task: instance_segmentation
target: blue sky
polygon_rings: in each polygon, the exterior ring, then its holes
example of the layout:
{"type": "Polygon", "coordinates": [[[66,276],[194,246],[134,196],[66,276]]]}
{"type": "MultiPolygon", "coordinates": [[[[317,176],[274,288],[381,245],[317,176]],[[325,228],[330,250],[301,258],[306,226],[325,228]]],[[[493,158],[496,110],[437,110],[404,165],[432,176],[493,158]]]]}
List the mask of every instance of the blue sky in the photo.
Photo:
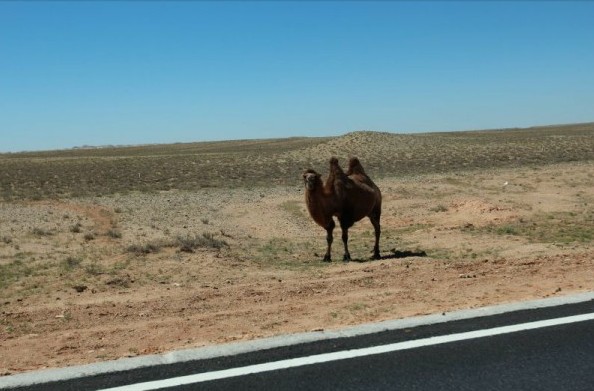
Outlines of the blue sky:
{"type": "Polygon", "coordinates": [[[594,2],[548,1],[377,2],[337,1],[282,2],[120,1],[10,2],[0,2],[0,152],[65,148],[84,145],[133,144],[298,136],[337,135],[356,130],[407,132],[482,129],[594,121],[594,2]]]}

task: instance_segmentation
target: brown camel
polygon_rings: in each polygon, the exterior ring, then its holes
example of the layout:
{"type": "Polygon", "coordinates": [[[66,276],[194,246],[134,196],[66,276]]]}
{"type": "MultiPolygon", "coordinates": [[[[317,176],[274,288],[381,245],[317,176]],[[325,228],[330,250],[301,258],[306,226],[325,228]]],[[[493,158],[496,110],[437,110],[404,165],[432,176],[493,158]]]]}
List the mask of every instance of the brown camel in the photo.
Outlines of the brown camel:
{"type": "Polygon", "coordinates": [[[346,174],[339,165],[337,160],[334,156],[330,161],[330,171],[326,181],[322,182],[321,175],[312,169],[307,169],[303,175],[305,187],[305,199],[308,210],[315,222],[327,231],[327,250],[323,261],[331,262],[331,247],[333,240],[333,230],[336,226],[332,216],[338,217],[342,232],[342,239],[344,246],[344,255],[343,260],[348,263],[351,259],[348,249],[348,229],[356,222],[367,216],[373,225],[375,232],[375,243],[373,251],[373,259],[380,259],[379,242],[380,237],[381,193],[379,189],[366,174],[361,164],[357,158],[350,158],[348,170],[346,174]]]}

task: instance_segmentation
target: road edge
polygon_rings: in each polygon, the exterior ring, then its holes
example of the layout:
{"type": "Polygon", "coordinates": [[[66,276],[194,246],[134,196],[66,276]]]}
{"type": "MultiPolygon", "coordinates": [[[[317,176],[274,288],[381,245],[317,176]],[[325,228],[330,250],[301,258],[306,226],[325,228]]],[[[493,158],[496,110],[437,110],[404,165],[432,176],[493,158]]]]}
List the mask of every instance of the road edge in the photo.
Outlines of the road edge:
{"type": "Polygon", "coordinates": [[[45,383],[70,380],[83,377],[117,372],[164,364],[169,364],[229,356],[257,351],[331,339],[346,338],[394,330],[502,314],[511,312],[573,304],[594,300],[594,291],[571,295],[488,306],[484,307],[432,314],[392,320],[347,327],[341,329],[306,332],[272,337],[248,341],[236,342],[190,349],[178,350],[160,354],[135,357],[69,367],[45,369],[0,377],[0,388],[13,388],[45,383]]]}

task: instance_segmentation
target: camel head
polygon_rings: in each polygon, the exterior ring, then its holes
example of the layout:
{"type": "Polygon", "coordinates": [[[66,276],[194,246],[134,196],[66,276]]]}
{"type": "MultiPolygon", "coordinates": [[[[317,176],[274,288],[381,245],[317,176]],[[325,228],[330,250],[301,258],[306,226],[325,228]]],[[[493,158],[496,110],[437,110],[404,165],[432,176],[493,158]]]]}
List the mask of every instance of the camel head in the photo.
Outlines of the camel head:
{"type": "Polygon", "coordinates": [[[309,169],[304,172],[303,177],[304,182],[306,189],[311,191],[315,189],[317,185],[321,183],[321,175],[315,171],[311,169],[309,169]]]}

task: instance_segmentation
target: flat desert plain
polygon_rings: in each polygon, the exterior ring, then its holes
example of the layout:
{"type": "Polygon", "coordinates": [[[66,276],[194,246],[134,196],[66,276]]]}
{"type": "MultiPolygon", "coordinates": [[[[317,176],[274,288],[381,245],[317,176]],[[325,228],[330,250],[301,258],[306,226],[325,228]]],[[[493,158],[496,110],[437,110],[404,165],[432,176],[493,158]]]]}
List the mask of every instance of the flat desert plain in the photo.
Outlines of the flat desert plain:
{"type": "Polygon", "coordinates": [[[307,331],[336,329],[351,325],[594,290],[594,124],[555,127],[441,134],[403,135],[361,131],[334,138],[270,140],[109,148],[0,155],[0,374],[5,375],[43,368],[74,365],[307,331]],[[370,261],[374,232],[368,219],[359,222],[349,231],[352,262],[343,264],[340,231],[336,229],[332,263],[324,263],[325,231],[312,221],[305,207],[301,172],[311,166],[326,176],[328,159],[334,154],[345,167],[348,156],[357,156],[383,192],[381,260],[370,261]]]}

